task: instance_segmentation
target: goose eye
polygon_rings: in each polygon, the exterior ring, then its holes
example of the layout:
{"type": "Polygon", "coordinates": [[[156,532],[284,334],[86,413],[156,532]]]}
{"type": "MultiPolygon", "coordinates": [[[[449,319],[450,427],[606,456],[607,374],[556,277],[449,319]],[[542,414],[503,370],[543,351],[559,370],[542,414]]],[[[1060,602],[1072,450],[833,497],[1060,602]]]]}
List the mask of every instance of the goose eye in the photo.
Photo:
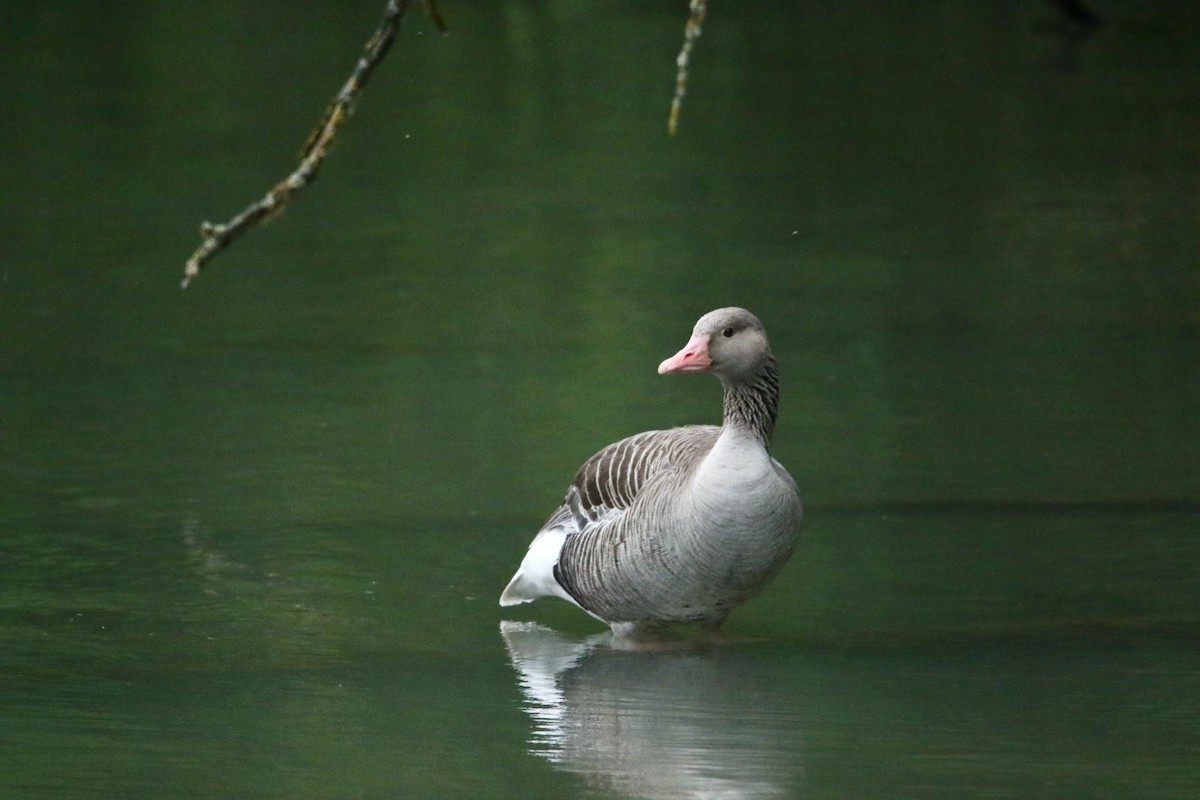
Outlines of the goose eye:
{"type": "Polygon", "coordinates": [[[722,334],[723,337],[728,338],[732,337],[734,333],[733,327],[727,327],[723,329],[722,334]]]}

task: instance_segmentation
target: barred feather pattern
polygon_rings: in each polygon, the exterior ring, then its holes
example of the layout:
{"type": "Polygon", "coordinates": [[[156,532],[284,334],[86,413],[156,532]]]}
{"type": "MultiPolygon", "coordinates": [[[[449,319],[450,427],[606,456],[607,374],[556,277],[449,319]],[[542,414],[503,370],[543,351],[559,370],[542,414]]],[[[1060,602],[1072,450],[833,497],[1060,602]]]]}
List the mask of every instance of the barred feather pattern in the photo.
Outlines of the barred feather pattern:
{"type": "Polygon", "coordinates": [[[569,489],[559,510],[544,527],[548,527],[557,517],[568,517],[578,531],[630,508],[649,480],[698,458],[711,449],[721,430],[715,426],[688,426],[669,430],[651,431],[632,436],[603,448],[583,464],[569,489]]]}

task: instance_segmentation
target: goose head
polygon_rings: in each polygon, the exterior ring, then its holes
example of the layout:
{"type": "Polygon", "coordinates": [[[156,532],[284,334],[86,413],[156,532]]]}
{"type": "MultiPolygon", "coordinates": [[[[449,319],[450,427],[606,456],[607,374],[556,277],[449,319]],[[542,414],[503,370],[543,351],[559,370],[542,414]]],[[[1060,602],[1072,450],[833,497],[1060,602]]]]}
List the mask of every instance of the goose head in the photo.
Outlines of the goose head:
{"type": "Polygon", "coordinates": [[[736,307],[726,307],[709,312],[698,320],[686,345],[676,354],[662,362],[658,368],[658,374],[709,372],[716,374],[724,382],[740,383],[749,381],[762,371],[772,358],[764,326],[750,311],[736,307]]]}

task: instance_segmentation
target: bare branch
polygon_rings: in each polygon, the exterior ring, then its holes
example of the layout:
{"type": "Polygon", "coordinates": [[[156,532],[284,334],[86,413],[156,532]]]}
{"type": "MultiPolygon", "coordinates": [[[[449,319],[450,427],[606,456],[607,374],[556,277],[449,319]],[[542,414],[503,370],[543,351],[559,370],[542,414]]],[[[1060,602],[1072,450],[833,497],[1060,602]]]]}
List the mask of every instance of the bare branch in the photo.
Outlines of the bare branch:
{"type": "MultiPolygon", "coordinates": [[[[259,222],[282,211],[293,195],[313,181],[338,131],[348,117],[353,104],[374,70],[383,60],[396,37],[401,20],[411,4],[411,0],[388,0],[383,19],[367,43],[350,76],[324,114],[317,128],[310,137],[303,150],[300,164],[293,172],[270,189],[266,195],[224,224],[203,223],[200,230],[203,241],[186,263],[182,287],[186,288],[210,259],[259,222]]],[[[426,11],[438,29],[444,31],[445,26],[433,0],[423,0],[426,11]]]]}
{"type": "Polygon", "coordinates": [[[690,55],[695,43],[700,37],[707,10],[706,0],[690,0],[689,17],[685,27],[684,43],[676,60],[677,66],[676,87],[669,114],[668,132],[673,137],[677,132],[683,99],[685,95],[690,55]]]}

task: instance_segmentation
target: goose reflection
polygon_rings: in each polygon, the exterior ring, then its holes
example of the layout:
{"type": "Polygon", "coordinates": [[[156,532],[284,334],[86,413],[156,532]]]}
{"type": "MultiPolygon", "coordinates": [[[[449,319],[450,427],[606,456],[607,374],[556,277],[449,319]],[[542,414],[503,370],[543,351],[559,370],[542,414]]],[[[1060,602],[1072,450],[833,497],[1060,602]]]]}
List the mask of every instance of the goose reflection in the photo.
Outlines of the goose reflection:
{"type": "Polygon", "coordinates": [[[500,629],[519,680],[525,708],[533,722],[530,752],[584,778],[591,785],[635,798],[766,798],[795,795],[801,771],[799,723],[780,694],[787,679],[772,671],[766,660],[737,645],[653,651],[614,649],[610,633],[574,642],[536,623],[503,622],[500,629]]]}

